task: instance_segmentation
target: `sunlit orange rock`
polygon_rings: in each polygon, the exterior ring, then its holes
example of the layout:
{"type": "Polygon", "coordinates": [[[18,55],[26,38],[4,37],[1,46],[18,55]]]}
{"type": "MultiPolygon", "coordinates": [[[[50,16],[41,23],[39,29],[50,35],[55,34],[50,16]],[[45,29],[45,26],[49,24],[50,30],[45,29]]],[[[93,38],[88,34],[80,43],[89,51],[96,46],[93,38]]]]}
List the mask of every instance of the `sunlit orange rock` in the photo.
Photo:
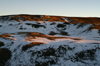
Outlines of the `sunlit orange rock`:
{"type": "Polygon", "coordinates": [[[45,44],[41,42],[34,42],[32,43],[27,45],[27,46],[32,45],[34,45],[45,44]]]}

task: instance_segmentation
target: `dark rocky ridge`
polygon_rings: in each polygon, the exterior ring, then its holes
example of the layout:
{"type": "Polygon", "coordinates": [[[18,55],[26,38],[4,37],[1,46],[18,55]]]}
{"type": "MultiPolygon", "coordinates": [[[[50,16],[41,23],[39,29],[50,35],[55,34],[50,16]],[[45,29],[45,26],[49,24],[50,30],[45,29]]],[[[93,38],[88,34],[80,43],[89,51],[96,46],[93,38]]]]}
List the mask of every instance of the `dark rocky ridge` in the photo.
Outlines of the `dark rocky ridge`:
{"type": "Polygon", "coordinates": [[[100,31],[100,18],[94,17],[70,17],[60,16],[56,16],[42,15],[30,15],[26,14],[23,14],[19,15],[10,15],[4,16],[0,16],[0,20],[5,21],[12,21],[12,20],[20,22],[21,21],[45,21],[58,22],[66,22],[66,20],[73,24],[83,23],[86,24],[92,24],[95,26],[92,28],[99,29],[100,31]]]}
{"type": "Polygon", "coordinates": [[[67,19],[72,22],[77,22],[84,23],[82,22],[87,23],[94,23],[96,20],[97,24],[99,22],[100,24],[100,18],[94,17],[70,17],[60,16],[56,16],[42,15],[30,15],[26,14],[22,14],[20,15],[12,15],[0,16],[0,20],[6,20],[11,21],[12,20],[21,21],[19,20],[26,21],[61,21],[62,22],[66,20],[64,19],[67,19]]]}

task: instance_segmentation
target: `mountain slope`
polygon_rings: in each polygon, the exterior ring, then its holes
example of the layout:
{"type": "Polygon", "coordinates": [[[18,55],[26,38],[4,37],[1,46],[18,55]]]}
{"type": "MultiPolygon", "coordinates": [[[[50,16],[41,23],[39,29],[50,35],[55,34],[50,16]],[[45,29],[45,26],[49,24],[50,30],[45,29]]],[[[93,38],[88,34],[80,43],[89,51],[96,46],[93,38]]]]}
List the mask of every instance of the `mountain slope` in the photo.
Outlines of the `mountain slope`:
{"type": "Polygon", "coordinates": [[[0,19],[0,57],[2,56],[4,57],[0,59],[0,66],[40,66],[80,66],[99,66],[100,64],[100,54],[99,56],[100,48],[100,18],[95,18],[77,17],[72,17],[56,16],[38,15],[9,15],[7,16],[1,16],[0,19]],[[6,57],[7,59],[4,58],[6,57]]]}

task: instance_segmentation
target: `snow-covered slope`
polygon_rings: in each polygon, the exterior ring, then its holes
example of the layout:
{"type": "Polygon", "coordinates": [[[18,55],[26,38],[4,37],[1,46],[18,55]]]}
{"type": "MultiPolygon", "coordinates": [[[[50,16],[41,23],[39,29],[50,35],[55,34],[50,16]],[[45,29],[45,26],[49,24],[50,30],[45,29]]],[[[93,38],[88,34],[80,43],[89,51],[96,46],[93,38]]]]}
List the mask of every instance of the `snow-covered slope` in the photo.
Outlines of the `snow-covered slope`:
{"type": "MultiPolygon", "coordinates": [[[[24,20],[26,21],[20,20],[21,21],[12,20],[10,19],[14,16],[9,16],[8,18],[2,17],[0,21],[0,58],[0,66],[38,66],[90,66],[100,66],[100,45],[100,30],[98,29],[94,29],[95,24],[91,23],[92,24],[82,23],[78,23],[76,24],[72,22],[68,19],[66,17],[66,20],[62,22],[62,21],[42,21],[38,21],[24,20]]],[[[42,15],[41,17],[43,17],[42,15]]],[[[50,18],[49,16],[48,18],[50,18]]]]}

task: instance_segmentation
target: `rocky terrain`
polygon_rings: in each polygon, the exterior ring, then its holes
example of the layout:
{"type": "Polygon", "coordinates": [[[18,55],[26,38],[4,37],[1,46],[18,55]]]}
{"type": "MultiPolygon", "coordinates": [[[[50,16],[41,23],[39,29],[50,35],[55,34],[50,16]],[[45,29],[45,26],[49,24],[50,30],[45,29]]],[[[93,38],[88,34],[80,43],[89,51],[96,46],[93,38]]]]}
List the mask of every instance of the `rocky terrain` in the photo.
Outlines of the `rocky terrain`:
{"type": "Polygon", "coordinates": [[[0,16],[0,66],[100,66],[100,44],[100,18],[92,17],[70,17],[58,16],[40,15],[32,15],[23,14],[19,15],[14,15],[0,16]]]}

